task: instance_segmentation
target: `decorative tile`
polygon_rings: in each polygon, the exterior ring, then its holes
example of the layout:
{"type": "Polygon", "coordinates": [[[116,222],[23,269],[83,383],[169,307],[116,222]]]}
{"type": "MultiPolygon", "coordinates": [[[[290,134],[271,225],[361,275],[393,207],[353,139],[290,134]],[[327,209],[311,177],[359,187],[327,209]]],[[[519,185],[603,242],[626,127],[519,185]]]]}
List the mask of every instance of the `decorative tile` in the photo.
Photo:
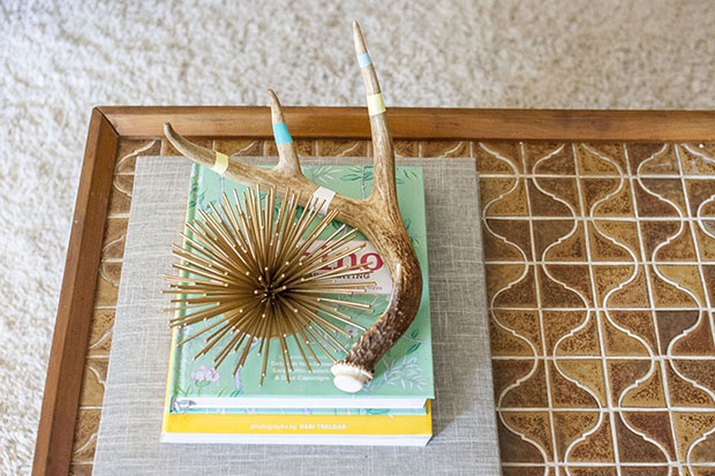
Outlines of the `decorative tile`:
{"type": "Polygon", "coordinates": [[[601,265],[592,267],[595,282],[596,294],[600,307],[611,308],[641,308],[649,302],[648,287],[644,268],[640,266],[628,265],[601,265]]]}
{"type": "MultiPolygon", "coordinates": [[[[566,202],[547,190],[542,184],[542,180],[536,179],[526,179],[528,194],[529,204],[531,216],[536,217],[573,217],[573,211],[566,202]]],[[[561,185],[563,187],[570,183],[569,179],[560,179],[561,185]]],[[[553,181],[558,179],[551,179],[553,181]]]]}
{"type": "Polygon", "coordinates": [[[517,451],[513,451],[512,448],[506,448],[514,452],[502,452],[502,457],[504,462],[530,461],[537,462],[550,462],[554,461],[552,440],[551,434],[552,430],[547,412],[537,411],[522,411],[516,412],[506,411],[502,411],[500,415],[503,425],[513,434],[517,435],[526,442],[530,443],[530,446],[524,445],[520,446],[517,451]],[[532,448],[536,448],[538,452],[534,452],[532,448]]]}
{"type": "MultiPolygon", "coordinates": [[[[550,475],[554,474],[554,469],[543,466],[525,466],[521,465],[517,466],[512,466],[504,465],[502,468],[502,476],[539,476],[550,475]]],[[[502,455],[504,450],[504,447],[502,447],[502,455]]]]}
{"type": "Polygon", "coordinates": [[[494,264],[487,264],[487,294],[489,298],[493,299],[493,308],[506,307],[521,307],[536,308],[537,303],[536,297],[533,266],[494,264]]]}
{"type": "Polygon", "coordinates": [[[615,321],[611,320],[608,311],[598,313],[601,320],[601,332],[602,332],[606,355],[613,356],[625,356],[634,357],[638,356],[649,357],[649,348],[638,336],[631,333],[629,329],[619,326],[615,321]]]}
{"type": "MultiPolygon", "coordinates": [[[[545,460],[538,444],[532,440],[530,441],[524,438],[524,434],[518,429],[518,419],[515,425],[509,418],[510,412],[501,412],[497,419],[497,425],[501,459],[502,463],[543,463],[545,460]],[[503,418],[506,413],[507,418],[505,425],[503,418]]],[[[543,475],[543,466],[541,472],[543,475]]]]}
{"type": "Polygon", "coordinates": [[[584,215],[592,217],[634,217],[634,210],[628,185],[623,179],[614,177],[615,178],[583,178],[579,179],[583,204],[584,215]]]}
{"type": "Polygon", "coordinates": [[[323,139],[316,141],[316,155],[323,157],[336,157],[340,156],[349,157],[364,157],[368,156],[368,141],[356,140],[334,140],[323,139]]]}
{"type": "MultiPolygon", "coordinates": [[[[588,387],[590,387],[582,382],[575,381],[570,374],[561,368],[558,361],[553,361],[548,363],[549,371],[549,383],[553,408],[567,408],[571,409],[576,408],[590,408],[597,409],[599,405],[599,400],[588,387]]],[[[556,423],[554,428],[559,429],[560,425],[556,423]]],[[[598,382],[593,386],[599,386],[598,382]]],[[[582,429],[584,425],[579,425],[582,429]]]]}
{"type": "Polygon", "coordinates": [[[87,358],[108,358],[112,339],[112,330],[114,322],[115,311],[107,309],[94,310],[90,327],[90,334],[87,352],[87,358]]]}
{"type": "Polygon", "coordinates": [[[580,308],[592,304],[590,288],[591,283],[588,266],[583,265],[550,264],[546,266],[537,266],[541,301],[542,306],[548,308],[580,308]]]}
{"type": "MultiPolygon", "coordinates": [[[[715,395],[715,357],[710,359],[687,360],[683,359],[672,359],[673,365],[677,368],[679,373],[685,378],[696,383],[710,395],[715,395]]],[[[715,405],[713,409],[715,412],[715,405]]]]}
{"type": "Polygon", "coordinates": [[[115,167],[115,174],[133,174],[136,166],[136,159],[140,156],[144,156],[159,155],[161,148],[161,141],[157,139],[147,141],[141,140],[131,140],[123,139],[119,141],[116,157],[117,161],[115,167]]]}
{"type": "Polygon", "coordinates": [[[579,175],[584,176],[595,176],[614,175],[619,176],[624,173],[627,169],[625,162],[625,152],[623,144],[596,143],[594,144],[578,144],[573,146],[577,158],[579,175]]]}
{"type": "MultiPolygon", "coordinates": [[[[689,209],[689,215],[693,217],[700,216],[701,212],[703,209],[707,210],[709,204],[715,205],[715,180],[708,180],[706,176],[702,179],[695,179],[693,178],[685,179],[685,188],[690,208],[689,209]]],[[[708,216],[706,211],[705,216],[708,216]]]]}
{"type": "Polygon", "coordinates": [[[108,359],[89,359],[85,361],[85,366],[83,376],[83,381],[81,389],[80,408],[87,407],[101,407],[104,395],[106,378],[107,376],[108,359]]]}
{"type": "Polygon", "coordinates": [[[651,310],[644,310],[607,309],[603,311],[611,324],[621,330],[638,339],[639,346],[643,346],[647,350],[649,354],[659,354],[656,333],[651,310]]]}
{"type": "Polygon", "coordinates": [[[617,437],[619,458],[621,462],[626,463],[649,462],[667,462],[667,451],[660,445],[651,438],[646,438],[623,416],[629,414],[618,412],[615,415],[615,432],[617,437]]]}
{"type": "Polygon", "coordinates": [[[581,463],[588,462],[606,463],[615,461],[615,452],[613,446],[613,439],[612,430],[609,417],[604,412],[596,415],[593,423],[587,422],[582,429],[583,433],[569,447],[566,452],[564,459],[570,462],[577,462],[581,463]]]}
{"type": "Polygon", "coordinates": [[[672,256],[671,253],[679,251],[682,253],[683,249],[687,249],[686,253],[692,257],[694,253],[694,249],[692,245],[692,240],[688,241],[688,237],[683,235],[685,230],[681,230],[684,222],[642,219],[639,223],[640,230],[642,235],[644,249],[647,260],[651,261],[668,259],[672,256]],[[670,240],[681,236],[681,242],[680,246],[671,246],[670,240]],[[658,251],[657,257],[655,252],[658,251]]]}
{"type": "MultiPolygon", "coordinates": [[[[393,149],[397,157],[402,157],[413,158],[420,157],[419,150],[419,143],[414,141],[409,141],[393,140],[393,149]]],[[[368,155],[372,155],[372,145],[371,141],[366,141],[366,144],[368,155]]]]}
{"type": "Polygon", "coordinates": [[[253,139],[221,139],[214,141],[212,145],[214,149],[223,153],[230,157],[235,156],[241,156],[254,157],[262,155],[262,147],[263,143],[261,140],[253,139]]]}
{"type": "Polygon", "coordinates": [[[532,255],[531,250],[531,239],[528,221],[524,220],[518,221],[488,218],[483,220],[484,253],[486,261],[513,261],[522,262],[525,257],[530,259],[532,255]]]}
{"type": "Polygon", "coordinates": [[[536,257],[537,260],[556,261],[584,261],[586,258],[585,241],[583,234],[583,225],[577,223],[573,220],[543,220],[535,219],[532,222],[536,257]],[[548,254],[544,253],[548,250],[548,254]]]}
{"type": "Polygon", "coordinates": [[[95,295],[95,306],[100,307],[114,307],[117,301],[119,284],[122,266],[121,262],[100,262],[99,273],[95,295]]]}
{"type": "Polygon", "coordinates": [[[674,149],[671,145],[659,143],[651,144],[643,143],[645,144],[628,144],[626,147],[630,164],[630,169],[633,174],[652,175],[671,175],[678,174],[678,169],[677,158],[674,149]]]}
{"type": "Polygon", "coordinates": [[[632,181],[635,192],[635,200],[640,217],[670,217],[675,219],[682,215],[682,192],[678,193],[679,179],[635,179],[632,181]]]}
{"type": "MultiPolygon", "coordinates": [[[[577,179],[572,177],[537,177],[534,178],[534,183],[542,191],[550,196],[555,200],[567,207],[570,216],[576,216],[580,214],[579,211],[580,202],[578,188],[577,179]]],[[[539,215],[532,208],[532,212],[537,216],[539,215]]]]}
{"type": "Polygon", "coordinates": [[[69,472],[70,476],[91,476],[93,469],[93,464],[71,464],[69,472]]]}
{"type": "Polygon", "coordinates": [[[664,464],[656,466],[652,465],[645,466],[631,465],[630,464],[621,468],[621,475],[626,476],[671,476],[678,473],[672,473],[670,466],[664,464]]]}
{"type": "Polygon", "coordinates": [[[640,258],[640,245],[638,241],[638,236],[637,223],[628,221],[606,220],[596,220],[592,222],[587,222],[588,232],[588,239],[590,247],[591,259],[595,262],[631,262],[640,258]]]}
{"type": "Polygon", "coordinates": [[[108,218],[106,222],[102,250],[102,260],[112,259],[121,260],[124,254],[125,240],[128,223],[128,217],[122,218],[108,218]]]}
{"type": "Polygon", "coordinates": [[[618,473],[615,467],[605,466],[607,467],[595,466],[589,467],[568,467],[568,474],[575,476],[614,476],[618,474],[618,473]]]}
{"type": "Polygon", "coordinates": [[[680,369],[679,362],[670,360],[672,361],[666,361],[666,374],[671,404],[676,407],[697,407],[715,408],[715,399],[711,391],[697,382],[685,376],[680,369]]]}
{"type": "MultiPolygon", "coordinates": [[[[108,217],[110,218],[120,216],[126,217],[129,214],[131,201],[131,192],[127,193],[127,191],[118,188],[114,182],[110,193],[108,211],[108,217]]],[[[128,184],[124,183],[122,184],[125,186],[128,184]]]]}
{"type": "MultiPolygon", "coordinates": [[[[518,334],[511,330],[509,324],[505,324],[503,318],[498,318],[492,317],[489,322],[491,355],[494,357],[499,356],[531,356],[535,355],[533,342],[539,342],[530,339],[519,332],[518,334]]],[[[494,314],[501,314],[506,311],[495,311],[494,314]]],[[[538,327],[538,317],[535,323],[538,327]]]]}
{"type": "Polygon", "coordinates": [[[657,310],[656,313],[661,340],[662,352],[678,356],[715,356],[715,347],[713,334],[707,312],[693,309],[686,309],[673,311],[657,310]]]}
{"type": "MultiPolygon", "coordinates": [[[[598,426],[600,416],[598,412],[586,411],[554,411],[553,417],[555,432],[555,439],[558,461],[565,461],[567,453],[583,439],[585,434],[590,432],[598,426]]],[[[600,453],[598,456],[594,455],[596,461],[613,461],[608,457],[608,453],[612,453],[612,449],[607,447],[600,448],[589,448],[595,453],[600,453]]]]}
{"type": "Polygon", "coordinates": [[[686,145],[681,146],[676,146],[679,153],[682,166],[683,173],[687,175],[700,176],[715,176],[715,158],[710,147],[702,149],[686,145]]]}
{"type": "MultiPolygon", "coordinates": [[[[310,140],[294,140],[294,146],[299,157],[315,156],[316,148],[316,141],[310,140]]],[[[272,140],[264,140],[263,144],[261,156],[270,157],[278,157],[278,151],[274,141],[272,140]]]]}
{"type": "Polygon", "coordinates": [[[525,217],[529,216],[528,208],[523,179],[513,178],[503,178],[485,177],[480,180],[480,201],[483,212],[483,216],[487,218],[502,217],[525,217]]]}
{"type": "MultiPolygon", "coordinates": [[[[653,364],[650,368],[648,373],[625,390],[621,394],[619,403],[621,407],[628,408],[663,408],[666,404],[666,397],[664,389],[661,368],[658,364],[653,364]]],[[[653,412],[648,412],[644,418],[648,416],[655,416],[653,412]]]]}
{"type": "Polygon", "coordinates": [[[542,315],[546,345],[548,354],[559,357],[574,356],[598,356],[600,351],[597,324],[594,311],[585,310],[577,311],[543,310],[542,315]]]}
{"type": "Polygon", "coordinates": [[[465,141],[426,141],[420,143],[420,156],[426,158],[435,157],[439,157],[443,158],[448,157],[470,157],[469,142],[465,141]]]}
{"type": "Polygon", "coordinates": [[[493,362],[495,385],[495,400],[498,406],[506,408],[542,408],[548,406],[548,399],[546,387],[546,379],[543,361],[515,360],[497,360],[493,362]]]}
{"type": "Polygon", "coordinates": [[[539,316],[536,310],[532,311],[524,310],[516,311],[497,309],[491,311],[491,334],[492,355],[530,356],[541,355],[542,350],[539,326],[539,316]]]}
{"type": "Polygon", "coordinates": [[[650,411],[646,412],[632,411],[623,411],[621,415],[622,420],[633,432],[645,435],[656,444],[661,452],[666,452],[668,459],[677,460],[675,445],[673,438],[673,432],[670,415],[667,411],[650,411]]]}
{"type": "Polygon", "coordinates": [[[701,307],[705,301],[698,265],[671,265],[659,264],[651,267],[650,279],[654,299],[657,306],[682,308],[701,307]]]}
{"type": "Polygon", "coordinates": [[[711,439],[712,431],[715,427],[715,411],[702,412],[672,411],[677,444],[678,459],[683,462],[687,461],[689,453],[691,462],[705,462],[712,463],[712,453],[708,454],[703,451],[712,445],[711,439]],[[693,458],[697,456],[698,459],[693,458]]]}
{"type": "Polygon", "coordinates": [[[96,447],[101,411],[96,409],[80,409],[76,420],[72,459],[72,463],[92,463],[96,447]]]}
{"type": "Polygon", "coordinates": [[[646,378],[652,372],[655,365],[652,361],[645,359],[632,359],[624,360],[612,359],[607,362],[608,371],[607,376],[610,384],[611,392],[611,397],[614,402],[619,402],[624,392],[630,387],[635,387],[639,380],[646,378]]]}
{"type": "Polygon", "coordinates": [[[524,155],[524,161],[526,165],[525,173],[542,175],[557,174],[566,174],[571,175],[575,174],[574,161],[571,148],[569,144],[547,142],[539,143],[526,143],[523,145],[524,155]]]}
{"type": "Polygon", "coordinates": [[[476,160],[478,171],[483,178],[484,175],[511,174],[523,172],[521,164],[518,145],[514,143],[472,143],[473,153],[476,160]]]}

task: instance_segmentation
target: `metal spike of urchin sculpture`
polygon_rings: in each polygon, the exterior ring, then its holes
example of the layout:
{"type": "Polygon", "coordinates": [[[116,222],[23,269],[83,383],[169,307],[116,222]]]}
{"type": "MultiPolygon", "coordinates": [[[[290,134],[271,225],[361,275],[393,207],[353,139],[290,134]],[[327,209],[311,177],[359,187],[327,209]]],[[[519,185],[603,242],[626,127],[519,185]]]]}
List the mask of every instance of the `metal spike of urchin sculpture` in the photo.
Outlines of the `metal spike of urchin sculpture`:
{"type": "Polygon", "coordinates": [[[171,310],[185,313],[170,320],[170,326],[188,326],[210,319],[214,321],[176,344],[181,345],[206,334],[204,347],[194,358],[200,357],[217,347],[222,340],[227,341],[214,358],[215,367],[219,367],[231,353],[242,352],[233,372],[234,376],[247,360],[254,340],[260,340],[258,354],[263,356],[260,385],[265,378],[271,341],[277,340],[280,347],[286,379],[289,383],[293,365],[287,341],[292,339],[300,353],[308,371],[312,371],[308,355],[320,366],[320,361],[312,345],[335,362],[334,352],[349,352],[331,333],[335,332],[351,338],[350,334],[334,323],[338,322],[363,331],[367,329],[354,322],[338,306],[370,311],[371,306],[322,295],[364,293],[373,282],[337,282],[342,279],[364,272],[365,265],[343,266],[325,272],[320,269],[337,262],[364,247],[364,243],[352,247],[348,244],[358,231],[342,225],[317,248],[316,241],[320,235],[337,216],[336,210],[318,218],[322,204],[312,200],[301,213],[299,209],[300,197],[287,189],[277,211],[274,188],[265,192],[265,203],[261,206],[261,189],[257,187],[244,191],[241,208],[235,189],[233,204],[225,193],[218,207],[212,203],[210,213],[197,209],[201,219],[185,225],[193,236],[183,234],[185,246],[174,245],[173,254],[182,261],[172,266],[181,271],[181,276],[165,276],[173,283],[167,293],[180,295],[171,301],[177,306],[171,310]]]}

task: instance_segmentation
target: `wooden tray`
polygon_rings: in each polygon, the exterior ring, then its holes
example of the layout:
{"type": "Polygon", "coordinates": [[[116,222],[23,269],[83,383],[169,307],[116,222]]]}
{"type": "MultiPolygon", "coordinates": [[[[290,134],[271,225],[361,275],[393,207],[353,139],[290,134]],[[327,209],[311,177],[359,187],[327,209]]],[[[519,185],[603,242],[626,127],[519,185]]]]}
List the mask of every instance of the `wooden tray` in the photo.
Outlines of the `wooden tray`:
{"type": "MultiPolygon", "coordinates": [[[[713,317],[715,274],[715,145],[715,111],[587,111],[420,109],[394,108],[388,113],[397,153],[404,157],[474,156],[479,168],[492,329],[491,342],[504,474],[559,474],[564,471],[616,474],[616,470],[715,472],[710,452],[715,446],[715,347],[713,317]],[[624,290],[615,302],[615,287],[624,290]]],[[[98,107],[92,112],[50,359],[33,466],[36,474],[91,473],[102,402],[136,157],[140,155],[177,155],[162,137],[162,123],[171,122],[178,131],[229,155],[274,156],[269,109],[260,107],[98,107]]],[[[366,110],[358,108],[286,108],[286,118],[302,155],[370,155],[369,126],[366,110]]]]}

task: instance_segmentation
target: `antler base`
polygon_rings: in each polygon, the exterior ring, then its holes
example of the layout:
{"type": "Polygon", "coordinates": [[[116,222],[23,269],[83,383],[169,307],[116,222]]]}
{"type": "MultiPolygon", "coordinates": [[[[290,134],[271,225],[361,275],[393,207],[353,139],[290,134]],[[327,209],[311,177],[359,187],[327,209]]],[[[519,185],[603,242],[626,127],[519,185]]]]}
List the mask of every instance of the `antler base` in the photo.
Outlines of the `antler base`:
{"type": "Polygon", "coordinates": [[[334,385],[340,390],[349,393],[355,393],[361,390],[365,384],[369,382],[373,377],[373,373],[363,368],[342,362],[338,362],[331,367],[331,372],[334,376],[334,385]]]}

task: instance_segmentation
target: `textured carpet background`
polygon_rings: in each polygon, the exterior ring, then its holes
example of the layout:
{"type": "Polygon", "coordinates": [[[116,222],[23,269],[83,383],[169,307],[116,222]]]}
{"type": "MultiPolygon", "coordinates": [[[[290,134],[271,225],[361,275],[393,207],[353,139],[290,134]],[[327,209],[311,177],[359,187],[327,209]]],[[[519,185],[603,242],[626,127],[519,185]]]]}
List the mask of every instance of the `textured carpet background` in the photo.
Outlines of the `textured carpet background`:
{"type": "Polygon", "coordinates": [[[486,2],[452,1],[330,2],[308,1],[264,2],[176,1],[172,2],[44,1],[0,0],[0,222],[4,226],[0,243],[0,390],[0,472],[11,474],[29,471],[84,141],[91,107],[100,104],[265,104],[265,88],[274,87],[286,105],[362,105],[363,92],[352,48],[350,20],[360,19],[381,78],[388,106],[524,107],[563,108],[715,108],[715,3],[710,1],[497,1],[486,2]]]}

